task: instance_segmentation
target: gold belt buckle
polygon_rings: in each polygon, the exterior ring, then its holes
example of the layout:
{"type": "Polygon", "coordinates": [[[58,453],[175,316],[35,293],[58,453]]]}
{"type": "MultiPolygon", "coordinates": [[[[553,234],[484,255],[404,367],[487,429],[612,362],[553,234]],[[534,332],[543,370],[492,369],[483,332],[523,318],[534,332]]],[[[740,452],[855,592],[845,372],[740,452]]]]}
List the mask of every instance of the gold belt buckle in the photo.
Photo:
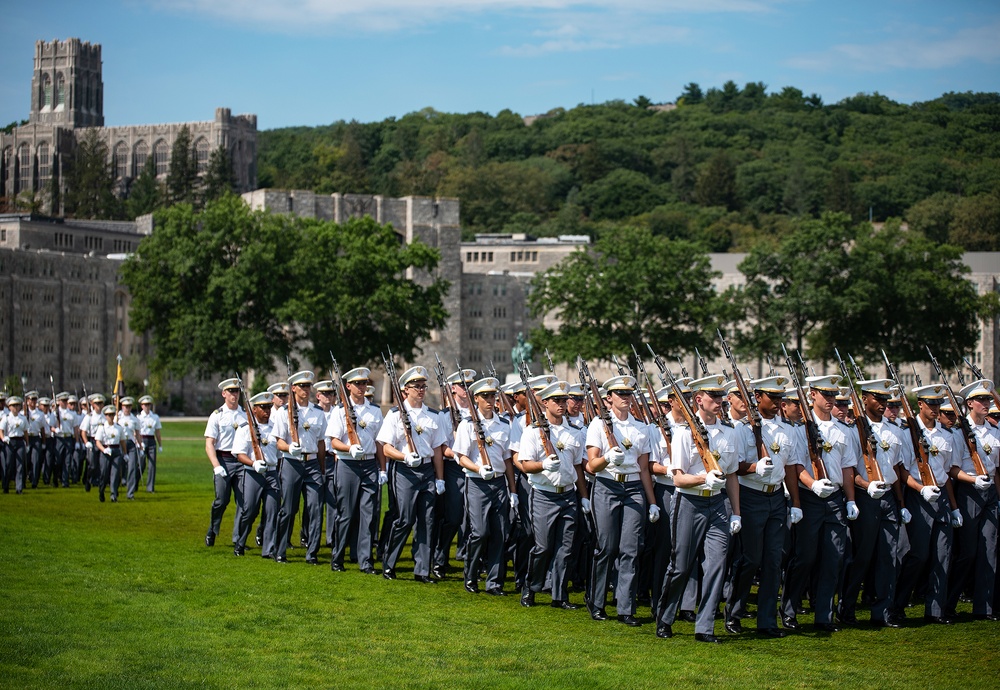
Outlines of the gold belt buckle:
{"type": "Polygon", "coordinates": [[[699,492],[700,497],[708,497],[712,496],[712,491],[709,489],[704,489],[699,492]]]}

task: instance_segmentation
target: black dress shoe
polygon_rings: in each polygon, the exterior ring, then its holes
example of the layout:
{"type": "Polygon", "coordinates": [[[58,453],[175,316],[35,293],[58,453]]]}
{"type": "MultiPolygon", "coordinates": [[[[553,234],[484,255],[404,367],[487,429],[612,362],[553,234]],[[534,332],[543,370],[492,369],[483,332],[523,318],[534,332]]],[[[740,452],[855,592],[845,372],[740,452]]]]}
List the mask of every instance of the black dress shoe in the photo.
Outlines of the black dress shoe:
{"type": "Polygon", "coordinates": [[[617,617],[618,622],[622,623],[630,627],[640,627],[641,623],[632,615],[628,614],[624,615],[620,614],[617,617]]]}
{"type": "Polygon", "coordinates": [[[507,594],[502,588],[498,587],[494,587],[486,589],[486,592],[488,595],[501,597],[502,596],[507,596],[507,594]]]}
{"type": "Polygon", "coordinates": [[[444,579],[445,575],[445,567],[440,565],[436,565],[431,568],[431,573],[435,578],[440,579],[444,579]]]}
{"type": "Polygon", "coordinates": [[[477,581],[467,581],[463,584],[466,591],[472,594],[476,594],[480,593],[477,581]]]}
{"type": "Polygon", "coordinates": [[[954,623],[954,620],[948,617],[941,617],[928,615],[924,615],[924,620],[926,623],[944,625],[950,625],[954,623]]]}
{"type": "Polygon", "coordinates": [[[361,568],[360,572],[364,574],[368,574],[370,575],[377,574],[375,569],[372,567],[361,568]]]}
{"type": "MultiPolygon", "coordinates": [[[[214,546],[215,540],[215,535],[211,533],[207,533],[205,537],[205,544],[208,548],[214,546]]],[[[104,501],[103,492],[101,495],[101,501],[104,501]]]]}
{"type": "Polygon", "coordinates": [[[278,563],[288,563],[287,557],[279,555],[274,558],[275,562],[278,563]]]}
{"type": "Polygon", "coordinates": [[[837,618],[841,624],[848,625],[858,625],[858,620],[854,613],[846,614],[838,613],[837,618]]]}
{"type": "Polygon", "coordinates": [[[421,575],[414,575],[414,581],[425,584],[435,584],[438,582],[429,576],[421,575]]]}
{"type": "Polygon", "coordinates": [[[658,624],[656,631],[656,636],[663,639],[672,638],[673,634],[671,625],[667,624],[658,624]]]}
{"type": "Polygon", "coordinates": [[[694,611],[685,610],[681,610],[677,615],[677,619],[683,622],[693,623],[696,622],[696,616],[694,611]]]}
{"type": "Polygon", "coordinates": [[[260,534],[256,534],[255,537],[255,543],[259,548],[262,544],[262,539],[260,534]]]}
{"type": "Polygon", "coordinates": [[[590,614],[592,619],[596,621],[606,621],[608,617],[603,607],[598,608],[594,608],[590,610],[590,614]]]}
{"type": "Polygon", "coordinates": [[[110,498],[111,502],[116,503],[117,503],[117,497],[116,495],[112,495],[110,498]]]}
{"type": "Polygon", "coordinates": [[[771,638],[780,639],[786,637],[788,633],[778,628],[765,628],[757,630],[758,634],[762,636],[771,638]]]}
{"type": "Polygon", "coordinates": [[[317,558],[313,557],[309,557],[305,559],[305,563],[309,565],[319,565],[319,562],[317,558]]]}
{"type": "Polygon", "coordinates": [[[995,621],[1000,620],[1000,616],[993,614],[974,614],[973,616],[974,620],[983,621],[995,621]]]}
{"type": "Polygon", "coordinates": [[[840,632],[841,628],[835,624],[831,623],[815,623],[814,628],[819,631],[830,633],[840,632]]]}
{"type": "Polygon", "coordinates": [[[393,580],[397,579],[397,577],[394,569],[390,568],[385,568],[382,574],[384,579],[393,580]]]}
{"type": "Polygon", "coordinates": [[[721,644],[721,640],[713,634],[695,633],[695,641],[709,643],[717,644],[721,644]]]}
{"type": "Polygon", "coordinates": [[[237,546],[235,547],[234,548],[234,555],[239,557],[244,556],[245,552],[245,549],[241,547],[237,546]]]}
{"type": "Polygon", "coordinates": [[[731,634],[737,635],[742,634],[744,630],[739,619],[732,618],[725,622],[725,629],[731,634]]]}
{"type": "Polygon", "coordinates": [[[334,572],[345,572],[345,568],[343,564],[335,563],[331,563],[331,570],[334,572]]]}
{"type": "Polygon", "coordinates": [[[557,600],[553,600],[550,604],[551,607],[566,610],[577,610],[581,606],[570,603],[567,601],[557,600]]]}
{"type": "Polygon", "coordinates": [[[800,625],[795,617],[788,616],[782,615],[782,625],[785,629],[789,630],[793,630],[797,631],[800,630],[800,625]]]}
{"type": "Polygon", "coordinates": [[[888,617],[883,620],[881,619],[872,619],[871,624],[876,627],[885,627],[898,629],[903,627],[901,622],[891,617],[888,617]]]}
{"type": "Polygon", "coordinates": [[[524,607],[533,607],[535,604],[535,596],[534,592],[529,589],[525,589],[522,593],[520,604],[524,607]]]}

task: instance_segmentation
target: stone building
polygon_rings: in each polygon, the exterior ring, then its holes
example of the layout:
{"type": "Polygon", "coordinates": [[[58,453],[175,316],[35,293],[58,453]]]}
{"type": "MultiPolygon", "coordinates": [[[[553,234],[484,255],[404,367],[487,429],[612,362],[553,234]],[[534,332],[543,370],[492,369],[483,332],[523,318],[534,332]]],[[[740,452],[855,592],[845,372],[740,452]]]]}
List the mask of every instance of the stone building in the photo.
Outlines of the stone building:
{"type": "Polygon", "coordinates": [[[0,196],[10,200],[33,196],[41,202],[41,209],[53,215],[60,215],[61,208],[51,209],[53,187],[60,189],[59,199],[65,198],[65,177],[77,143],[89,129],[96,128],[108,151],[118,193],[125,196],[151,155],[155,162],[157,177],[164,179],[169,171],[172,148],[181,128],[188,127],[199,172],[206,172],[211,152],[222,145],[229,152],[239,191],[247,191],[256,188],[256,115],[232,115],[228,108],[217,108],[212,121],[166,124],[104,127],[102,63],[101,46],[72,38],[64,41],[36,42],[28,123],[15,129],[9,134],[0,133],[0,196]]]}

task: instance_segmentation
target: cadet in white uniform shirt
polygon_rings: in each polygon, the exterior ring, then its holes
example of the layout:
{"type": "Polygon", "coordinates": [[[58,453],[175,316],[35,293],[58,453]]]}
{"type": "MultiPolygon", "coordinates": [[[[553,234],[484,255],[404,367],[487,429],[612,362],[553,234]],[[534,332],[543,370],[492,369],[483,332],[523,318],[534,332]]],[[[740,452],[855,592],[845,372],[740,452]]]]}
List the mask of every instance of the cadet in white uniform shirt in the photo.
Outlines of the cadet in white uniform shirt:
{"type": "Polygon", "coordinates": [[[111,502],[117,502],[118,491],[122,474],[122,459],[126,449],[126,434],[124,429],[115,422],[116,412],[114,406],[108,405],[101,410],[105,421],[94,432],[94,443],[102,458],[102,477],[99,486],[99,500],[104,503],[105,497],[105,489],[110,483],[110,494],[111,502]]]}
{"type": "Polygon", "coordinates": [[[6,468],[3,474],[3,493],[9,493],[10,479],[14,477],[16,494],[21,494],[25,486],[26,440],[28,423],[26,418],[21,412],[23,402],[19,396],[11,396],[7,401],[8,410],[0,419],[0,439],[6,446],[6,468]]]}
{"type": "Polygon", "coordinates": [[[68,392],[60,392],[57,396],[53,412],[55,417],[52,432],[55,439],[55,460],[53,464],[53,485],[57,487],[60,483],[64,488],[68,488],[71,479],[73,464],[72,460],[77,422],[77,414],[68,408],[68,401],[70,396],[68,392]]]}
{"type": "MultiPolygon", "coordinates": [[[[206,454],[213,468],[215,496],[211,509],[210,526],[205,537],[205,546],[213,546],[221,527],[222,518],[230,500],[230,493],[235,494],[237,501],[237,509],[243,503],[241,475],[244,467],[235,457],[232,452],[236,433],[240,426],[247,423],[246,415],[239,406],[240,387],[238,378],[231,378],[218,383],[224,404],[212,412],[208,420],[204,434],[206,454]]],[[[236,543],[239,537],[239,509],[234,522],[232,542],[236,543]]]]}
{"type": "Polygon", "coordinates": [[[435,583],[430,574],[435,500],[436,496],[445,492],[443,450],[447,437],[440,415],[423,404],[427,386],[427,370],[421,366],[415,366],[404,372],[398,381],[406,400],[387,414],[376,440],[382,444],[386,460],[396,462],[392,476],[397,512],[386,543],[383,564],[383,578],[396,579],[395,570],[410,532],[415,528],[413,544],[414,552],[414,580],[424,583],[435,583]],[[413,449],[409,446],[401,416],[406,415],[411,424],[413,449]]]}
{"type": "Polygon", "coordinates": [[[252,525],[257,516],[262,500],[264,504],[262,543],[261,557],[272,558],[275,550],[280,498],[277,448],[271,438],[272,425],[270,419],[273,395],[264,391],[250,398],[250,407],[256,421],[256,428],[251,422],[238,428],[234,441],[233,454],[246,468],[242,475],[242,495],[245,502],[240,516],[239,535],[234,548],[234,555],[243,556],[252,525]],[[253,446],[252,433],[256,433],[261,456],[257,458],[253,446]]]}
{"type": "Polygon", "coordinates": [[[158,453],[162,453],[161,422],[160,417],[152,411],[154,399],[148,395],[144,395],[139,400],[141,410],[138,416],[139,424],[139,431],[142,442],[140,465],[140,473],[145,474],[147,479],[146,484],[146,492],[153,493],[155,489],[156,469],[158,453]]]}

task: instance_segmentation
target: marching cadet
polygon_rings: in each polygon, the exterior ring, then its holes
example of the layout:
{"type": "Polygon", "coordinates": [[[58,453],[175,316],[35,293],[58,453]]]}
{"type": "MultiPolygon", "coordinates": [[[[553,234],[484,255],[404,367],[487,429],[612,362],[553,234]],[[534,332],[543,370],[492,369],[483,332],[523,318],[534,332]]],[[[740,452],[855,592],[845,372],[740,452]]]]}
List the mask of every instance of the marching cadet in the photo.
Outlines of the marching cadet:
{"type": "Polygon", "coordinates": [[[335,408],[330,418],[327,433],[329,444],[337,456],[336,468],[337,500],[336,520],[331,558],[331,570],[344,571],[344,558],[350,537],[352,523],[357,523],[357,546],[355,552],[361,573],[376,574],[373,558],[373,549],[376,545],[379,515],[381,511],[381,487],[389,478],[383,469],[385,462],[376,439],[383,423],[383,417],[380,409],[367,400],[365,395],[372,374],[368,368],[360,367],[344,373],[341,381],[354,412],[351,423],[358,442],[354,445],[350,441],[347,412],[342,405],[335,408]]]}
{"type": "MultiPolygon", "coordinates": [[[[326,464],[324,471],[321,503],[324,508],[321,512],[325,529],[320,531],[325,538],[323,543],[332,548],[333,544],[335,527],[337,520],[337,473],[338,455],[334,453],[328,435],[325,440],[326,446],[325,450],[326,464]]],[[[313,389],[316,394],[316,403],[324,413],[328,429],[337,404],[336,390],[332,379],[315,382],[313,389]]],[[[307,519],[304,515],[302,525],[304,530],[308,529],[307,519]]]]}
{"type": "Polygon", "coordinates": [[[567,402],[567,412],[566,416],[569,422],[581,428],[586,426],[583,413],[584,407],[585,393],[581,384],[578,383],[570,385],[569,395],[567,402]]]}
{"type": "Polygon", "coordinates": [[[123,455],[126,451],[126,431],[115,422],[116,412],[114,406],[106,405],[102,411],[104,422],[95,429],[93,438],[97,449],[102,457],[102,474],[99,486],[99,498],[100,502],[105,502],[105,488],[110,485],[110,498],[112,503],[117,502],[118,493],[122,472],[122,461],[123,455]]]}
{"type": "Polygon", "coordinates": [[[939,384],[912,388],[918,404],[917,416],[910,421],[912,430],[921,446],[925,444],[927,459],[934,480],[926,485],[921,482],[918,460],[922,448],[914,447],[907,468],[906,483],[910,490],[905,493],[906,506],[912,515],[912,519],[907,527],[909,550],[903,558],[896,592],[894,617],[898,620],[905,618],[905,609],[918,582],[927,567],[927,583],[924,618],[928,623],[951,624],[954,620],[946,616],[948,581],[953,527],[961,526],[962,521],[948,473],[954,462],[955,449],[951,435],[938,421],[945,388],[939,384]]]}
{"type": "MultiPolygon", "coordinates": [[[[435,514],[436,521],[432,573],[437,579],[442,579],[448,569],[451,543],[457,538],[457,550],[456,557],[461,560],[464,554],[465,536],[463,525],[465,518],[465,473],[452,449],[455,431],[452,426],[449,410],[443,409],[440,412],[442,419],[441,425],[447,436],[446,444],[443,450],[445,491],[438,499],[435,514]]],[[[469,407],[473,403],[468,400],[463,383],[470,384],[474,382],[477,375],[476,370],[464,369],[448,376],[446,380],[451,392],[460,421],[470,417],[469,407]]]]}
{"type": "Polygon", "coordinates": [[[543,589],[551,571],[551,607],[572,610],[580,607],[569,602],[567,573],[578,514],[577,492],[581,496],[580,507],[589,513],[592,509],[582,466],[586,457],[584,431],[566,424],[565,414],[569,385],[566,381],[556,381],[538,391],[538,397],[548,425],[548,435],[538,423],[526,427],[521,435],[519,450],[513,461],[525,475],[530,486],[529,504],[533,543],[530,553],[528,571],[522,590],[520,605],[527,607],[535,606],[535,594],[543,589]]]}
{"type": "Polygon", "coordinates": [[[272,384],[267,388],[267,392],[272,395],[272,415],[279,413],[283,413],[287,414],[287,410],[283,409],[288,404],[289,388],[287,381],[282,381],[272,384]]]}
{"type": "Polygon", "coordinates": [[[401,405],[389,410],[375,440],[382,444],[386,459],[395,461],[392,477],[397,512],[386,543],[383,561],[383,578],[396,579],[396,567],[411,530],[416,527],[413,541],[414,557],[414,581],[431,584],[437,582],[430,577],[433,523],[436,496],[445,492],[443,450],[447,438],[438,413],[423,404],[427,388],[427,369],[421,366],[414,366],[404,372],[398,382],[405,398],[401,405]],[[414,449],[410,449],[401,415],[406,415],[410,424],[414,449]]]}
{"type": "Polygon", "coordinates": [[[464,585],[467,592],[479,593],[478,574],[481,569],[487,571],[486,590],[489,595],[502,596],[506,573],[505,547],[509,526],[509,506],[516,508],[518,504],[510,450],[510,422],[496,415],[495,404],[499,383],[496,378],[487,377],[471,385],[469,390],[477,407],[479,427],[469,418],[464,418],[456,431],[453,450],[466,476],[466,505],[469,533],[467,539],[464,566],[464,585]],[[484,459],[479,446],[479,431],[486,454],[484,459]]]}
{"type": "Polygon", "coordinates": [[[14,478],[16,494],[22,494],[25,486],[26,472],[26,439],[28,432],[28,420],[21,412],[22,406],[22,399],[17,396],[10,396],[6,401],[8,412],[0,418],[0,439],[6,447],[5,468],[3,475],[3,494],[9,493],[10,479],[14,478]]]}
{"type": "Polygon", "coordinates": [[[322,520],[322,493],[325,458],[326,417],[320,407],[309,402],[314,376],[313,371],[305,370],[293,374],[289,381],[291,396],[288,404],[296,407],[298,443],[293,437],[288,414],[272,415],[273,423],[271,438],[283,454],[280,482],[282,498],[278,521],[278,540],[275,562],[287,563],[286,553],[291,534],[292,523],[302,495],[308,522],[305,563],[318,566],[318,552],[320,544],[322,520]]]}
{"type": "MultiPolygon", "coordinates": [[[[960,460],[956,455],[949,473],[953,484],[958,508],[962,516],[962,524],[955,530],[948,600],[946,611],[953,617],[960,595],[968,583],[972,585],[973,617],[984,620],[1000,620],[998,613],[994,608],[997,570],[998,497],[996,487],[1000,434],[985,420],[992,400],[993,382],[984,378],[962,388],[959,397],[965,399],[968,412],[967,421],[986,474],[979,475],[964,440],[959,441],[965,451],[960,460]]],[[[963,434],[959,425],[953,432],[963,434]]]]}
{"type": "Polygon", "coordinates": [[[105,403],[105,399],[103,395],[96,393],[90,395],[89,400],[90,412],[81,422],[80,428],[81,438],[84,442],[87,468],[87,472],[84,477],[85,485],[85,490],[89,492],[92,486],[98,486],[101,481],[103,464],[101,460],[101,454],[96,448],[93,442],[93,436],[97,429],[103,422],[101,411],[105,403]]]}
{"type": "Polygon", "coordinates": [[[56,425],[56,420],[52,408],[55,404],[47,396],[43,396],[38,399],[38,409],[41,414],[43,429],[43,437],[41,445],[42,450],[41,457],[41,479],[43,484],[49,485],[53,477],[55,461],[55,442],[53,431],[56,425]]]}
{"type": "Polygon", "coordinates": [[[271,438],[272,425],[270,419],[274,396],[266,391],[252,397],[249,402],[251,411],[257,423],[258,442],[262,457],[256,458],[251,434],[255,433],[253,424],[249,423],[240,426],[235,435],[232,451],[237,460],[246,467],[242,475],[242,492],[244,508],[240,515],[239,535],[234,548],[234,555],[243,557],[251,528],[258,514],[260,505],[264,503],[264,514],[261,520],[263,531],[261,557],[272,558],[276,549],[276,540],[280,495],[278,460],[277,449],[271,438]]]}
{"type": "Polygon", "coordinates": [[[839,389],[839,375],[806,377],[813,415],[816,422],[818,452],[826,478],[815,478],[811,461],[799,457],[805,464],[798,473],[799,491],[803,516],[797,525],[793,551],[786,571],[781,602],[783,627],[792,631],[800,628],[795,614],[812,577],[815,582],[815,628],[825,632],[836,632],[841,629],[833,622],[834,602],[848,540],[847,521],[856,519],[860,513],[855,501],[854,471],[858,460],[844,433],[844,426],[831,415],[839,389]]]}
{"type": "Polygon", "coordinates": [[[141,411],[138,416],[140,437],[142,442],[142,451],[140,469],[140,473],[145,473],[147,478],[146,487],[147,493],[153,493],[155,489],[156,469],[158,454],[163,452],[161,433],[162,426],[160,418],[152,409],[154,399],[149,395],[144,395],[139,400],[141,411]]]}
{"type": "Polygon", "coordinates": [[[81,472],[83,460],[83,445],[79,429],[85,415],[86,414],[85,407],[81,402],[76,395],[70,394],[67,399],[67,409],[74,414],[74,424],[72,444],[69,456],[70,469],[69,470],[69,479],[71,484],[79,483],[81,479],[81,472]]]}
{"type": "Polygon", "coordinates": [[[637,587],[636,562],[642,550],[647,513],[650,522],[656,522],[661,514],[656,502],[649,473],[650,436],[648,426],[633,417],[629,410],[635,394],[636,379],[628,375],[612,377],[604,383],[610,413],[611,429],[599,415],[590,424],[586,432],[587,470],[595,476],[591,499],[596,529],[595,557],[589,602],[591,618],[600,621],[607,620],[605,608],[612,568],[617,567],[617,578],[614,589],[617,606],[617,621],[632,627],[642,625],[635,617],[637,587]]]}
{"type": "MultiPolygon", "coordinates": [[[[755,399],[760,418],[761,443],[759,447],[748,423],[749,446],[745,451],[738,470],[740,516],[742,521],[741,537],[742,547],[731,574],[731,589],[725,610],[725,626],[728,632],[738,634],[743,632],[742,625],[735,613],[746,611],[754,576],[760,569],[760,580],[758,588],[757,633],[772,638],[782,638],[787,634],[777,626],[778,594],[781,577],[781,561],[788,528],[787,521],[788,505],[796,509],[800,508],[797,482],[786,482],[786,476],[794,477],[801,471],[791,438],[776,418],[788,378],[773,376],[751,381],[747,385],[755,399]],[[789,501],[784,495],[788,485],[789,501]]],[[[730,393],[730,409],[740,408],[746,416],[747,405],[737,391],[735,398],[730,393]]]]}
{"type": "Polygon", "coordinates": [[[141,473],[139,466],[139,449],[141,442],[139,420],[132,412],[135,400],[131,397],[127,395],[121,399],[121,408],[117,417],[117,424],[122,427],[126,444],[126,450],[124,458],[126,476],[127,496],[128,500],[134,500],[135,494],[138,489],[141,473]]]}
{"type": "Polygon", "coordinates": [[[246,415],[239,406],[240,386],[239,378],[231,378],[222,381],[218,384],[223,400],[223,405],[213,411],[209,417],[205,431],[205,448],[206,454],[213,468],[215,496],[211,509],[210,526],[205,537],[206,546],[213,546],[221,527],[222,518],[230,501],[230,494],[235,495],[237,503],[237,514],[234,519],[233,542],[239,539],[239,506],[243,504],[241,475],[243,466],[232,453],[236,433],[239,427],[247,423],[246,415]]]}
{"type": "Polygon", "coordinates": [[[45,420],[42,411],[38,409],[38,401],[39,395],[37,391],[32,390],[25,394],[25,409],[24,413],[28,423],[28,434],[26,462],[26,469],[31,488],[36,488],[42,473],[42,467],[44,459],[45,420]]]}
{"type": "Polygon", "coordinates": [[[689,426],[675,428],[671,443],[671,466],[675,488],[671,528],[674,538],[671,561],[666,574],[662,591],[656,635],[661,638],[673,637],[672,628],[690,577],[702,551],[704,570],[694,638],[700,642],[718,643],[718,638],[714,634],[714,621],[722,594],[729,537],[741,529],[737,474],[740,458],[737,438],[733,429],[720,420],[725,379],[720,376],[709,376],[689,382],[694,398],[695,413],[709,435],[709,448],[718,463],[719,471],[707,471],[696,445],[689,426]],[[733,513],[727,510],[723,487],[727,489],[733,513]]]}
{"type": "Polygon", "coordinates": [[[68,488],[72,474],[74,444],[77,422],[76,414],[68,408],[69,392],[60,392],[56,397],[56,405],[58,410],[54,416],[52,431],[55,447],[53,470],[53,486],[59,486],[60,482],[63,488],[68,488]]]}
{"type": "MultiPolygon", "coordinates": [[[[873,379],[857,381],[861,394],[862,409],[858,414],[858,420],[863,416],[872,434],[869,444],[873,459],[877,464],[882,479],[877,481],[870,477],[864,462],[857,462],[855,475],[856,499],[861,514],[850,526],[851,548],[839,598],[838,619],[845,624],[857,624],[855,612],[862,586],[871,572],[874,589],[874,601],[871,607],[871,621],[874,626],[896,628],[902,627],[892,614],[898,571],[899,534],[903,518],[901,511],[903,497],[901,440],[896,427],[884,417],[885,407],[892,393],[892,380],[873,379]]],[[[855,438],[859,438],[856,430],[852,429],[855,438]]]]}
{"type": "MultiPolygon", "coordinates": [[[[8,460],[7,444],[0,440],[0,484],[7,484],[8,460]]],[[[7,394],[5,389],[0,389],[0,425],[9,412],[6,406],[6,402],[7,394]]]]}

